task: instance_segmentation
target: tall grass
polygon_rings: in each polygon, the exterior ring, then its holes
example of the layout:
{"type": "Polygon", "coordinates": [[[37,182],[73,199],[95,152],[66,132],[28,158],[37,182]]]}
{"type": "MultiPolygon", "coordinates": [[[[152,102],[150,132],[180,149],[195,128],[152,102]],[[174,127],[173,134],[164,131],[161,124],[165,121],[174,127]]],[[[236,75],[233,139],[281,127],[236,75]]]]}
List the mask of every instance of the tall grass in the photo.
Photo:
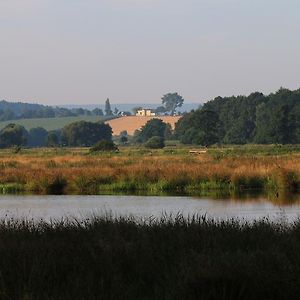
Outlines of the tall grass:
{"type": "MultiPolygon", "coordinates": [[[[42,150],[27,151],[20,154],[14,154],[6,152],[0,152],[0,185],[15,184],[27,191],[34,191],[47,193],[70,192],[93,194],[103,191],[129,191],[186,192],[204,192],[209,190],[224,189],[232,191],[245,191],[251,189],[278,191],[284,189],[291,192],[298,191],[300,187],[300,153],[276,155],[246,154],[226,155],[216,158],[214,154],[190,155],[186,149],[184,155],[181,148],[179,153],[165,154],[159,150],[144,154],[134,154],[139,148],[134,148],[129,153],[127,148],[123,148],[119,154],[86,155],[87,150],[66,150],[54,151],[45,150],[45,156],[42,150]]],[[[224,151],[219,148],[213,151],[224,151]]]]}
{"type": "Polygon", "coordinates": [[[109,217],[82,220],[68,219],[50,223],[7,219],[0,222],[0,299],[25,299],[29,300],[42,299],[82,299],[210,299],[300,299],[300,222],[290,225],[270,223],[266,220],[251,224],[234,221],[215,222],[202,217],[191,217],[188,221],[179,216],[173,218],[166,217],[160,220],[137,221],[130,218],[113,219],[109,217]]]}

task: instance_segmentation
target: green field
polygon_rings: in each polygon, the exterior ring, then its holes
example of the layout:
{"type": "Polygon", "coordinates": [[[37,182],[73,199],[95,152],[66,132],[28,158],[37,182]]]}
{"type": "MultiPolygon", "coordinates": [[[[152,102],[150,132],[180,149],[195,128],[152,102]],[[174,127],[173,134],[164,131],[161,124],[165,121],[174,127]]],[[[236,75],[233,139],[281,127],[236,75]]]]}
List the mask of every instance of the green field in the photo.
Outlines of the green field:
{"type": "Polygon", "coordinates": [[[102,120],[104,121],[108,119],[107,117],[95,116],[77,116],[75,117],[67,117],[47,118],[25,119],[24,119],[5,121],[0,122],[0,130],[10,123],[13,123],[18,124],[23,126],[28,130],[32,129],[30,128],[42,127],[48,131],[53,130],[60,129],[64,127],[64,126],[74,122],[80,121],[82,120],[90,122],[96,122],[102,120]]]}

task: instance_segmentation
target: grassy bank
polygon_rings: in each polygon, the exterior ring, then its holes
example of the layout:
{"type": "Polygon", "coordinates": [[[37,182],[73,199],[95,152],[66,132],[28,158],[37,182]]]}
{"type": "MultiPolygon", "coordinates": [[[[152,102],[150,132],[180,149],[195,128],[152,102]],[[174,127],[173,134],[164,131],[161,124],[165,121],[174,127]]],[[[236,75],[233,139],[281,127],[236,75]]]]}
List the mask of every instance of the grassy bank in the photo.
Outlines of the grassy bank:
{"type": "Polygon", "coordinates": [[[300,299],[300,222],[290,226],[278,225],[263,221],[252,224],[241,224],[235,221],[216,223],[201,218],[185,221],[179,216],[174,220],[167,219],[143,223],[128,219],[113,220],[109,218],[82,221],[68,220],[50,224],[8,220],[0,222],[0,299],[73,299],[238,299],[300,299]]]}
{"type": "Polygon", "coordinates": [[[163,192],[177,192],[191,194],[219,190],[231,193],[254,189],[264,191],[270,191],[276,194],[281,190],[292,192],[298,191],[300,187],[300,150],[298,146],[288,147],[267,146],[258,146],[250,148],[246,147],[217,148],[209,149],[205,154],[195,155],[189,153],[189,148],[169,147],[163,150],[151,151],[141,148],[123,147],[119,153],[93,155],[89,155],[88,149],[49,149],[23,150],[19,153],[14,153],[10,150],[0,151],[0,191],[4,192],[17,191],[55,194],[66,193],[95,194],[103,192],[132,192],[145,191],[153,194],[163,192]]]}
{"type": "Polygon", "coordinates": [[[82,115],[84,116],[66,117],[44,118],[22,119],[3,121],[0,122],[0,129],[4,128],[6,126],[11,123],[18,124],[25,127],[26,130],[30,130],[30,129],[38,127],[42,127],[48,131],[59,129],[60,129],[69,124],[75,122],[82,121],[92,122],[105,121],[112,118],[110,118],[103,116],[88,116],[82,115]]]}

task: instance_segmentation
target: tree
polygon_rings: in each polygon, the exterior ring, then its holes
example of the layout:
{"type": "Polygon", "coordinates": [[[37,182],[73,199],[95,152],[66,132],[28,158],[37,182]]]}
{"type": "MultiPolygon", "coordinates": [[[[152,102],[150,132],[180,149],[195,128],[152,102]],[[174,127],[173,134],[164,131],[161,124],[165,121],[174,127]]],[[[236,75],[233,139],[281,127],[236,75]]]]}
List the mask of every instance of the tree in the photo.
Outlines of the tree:
{"type": "Polygon", "coordinates": [[[141,142],[145,142],[149,140],[151,138],[155,136],[158,136],[164,138],[167,131],[167,124],[162,121],[163,120],[157,119],[156,118],[150,120],[139,130],[135,132],[135,139],[140,141],[141,142]]]}
{"type": "Polygon", "coordinates": [[[113,112],[112,112],[109,98],[108,97],[105,103],[105,112],[106,116],[110,116],[113,115],[113,112]]]}
{"type": "Polygon", "coordinates": [[[85,110],[82,108],[78,108],[76,109],[75,110],[75,114],[79,116],[82,115],[86,114],[85,113],[85,110]]]}
{"type": "Polygon", "coordinates": [[[151,138],[145,143],[145,147],[153,149],[160,149],[165,147],[164,138],[160,136],[155,136],[151,138]]]}
{"type": "Polygon", "coordinates": [[[124,130],[120,132],[120,136],[123,136],[127,137],[128,135],[128,134],[127,130],[124,130]]]}
{"type": "Polygon", "coordinates": [[[11,120],[16,118],[15,113],[10,109],[5,109],[1,111],[0,117],[0,121],[2,121],[11,120]]]}
{"type": "Polygon", "coordinates": [[[188,114],[181,119],[176,125],[175,131],[175,135],[182,143],[187,144],[195,144],[207,146],[211,145],[220,141],[220,139],[222,136],[221,123],[218,116],[217,112],[201,109],[188,114]]]}
{"type": "Polygon", "coordinates": [[[155,113],[159,115],[164,114],[167,112],[166,108],[164,106],[160,106],[155,109],[155,113]]]}
{"type": "Polygon", "coordinates": [[[15,146],[22,146],[26,145],[28,136],[28,133],[24,127],[20,125],[10,123],[12,124],[9,124],[0,131],[0,147],[3,148],[15,146]]]}
{"type": "Polygon", "coordinates": [[[128,137],[123,135],[120,137],[120,143],[124,145],[128,142],[128,137]]]}
{"type": "Polygon", "coordinates": [[[46,139],[46,143],[47,147],[55,147],[59,146],[59,139],[58,134],[54,131],[50,131],[47,136],[46,139]]]}
{"type": "Polygon", "coordinates": [[[95,144],[90,150],[90,152],[107,151],[118,151],[118,147],[111,141],[105,140],[101,140],[95,144]]]}
{"type": "Polygon", "coordinates": [[[45,129],[41,127],[36,127],[38,128],[33,128],[29,130],[28,141],[28,146],[31,147],[42,147],[46,145],[46,141],[48,134],[48,133],[45,129]]]}
{"type": "Polygon", "coordinates": [[[165,107],[166,111],[169,111],[171,115],[174,115],[176,111],[177,107],[181,107],[183,104],[184,100],[182,96],[181,96],[177,93],[168,93],[162,97],[162,103],[165,107]]]}
{"type": "Polygon", "coordinates": [[[94,115],[99,116],[103,116],[104,115],[102,109],[98,108],[95,108],[92,112],[94,115]]]}
{"type": "Polygon", "coordinates": [[[143,108],[140,106],[136,106],[138,107],[134,107],[132,110],[132,111],[135,116],[138,110],[142,110],[143,108]]]}
{"type": "Polygon", "coordinates": [[[80,122],[75,122],[65,126],[62,130],[62,142],[68,146],[90,146],[96,144],[100,140],[106,140],[110,141],[112,138],[112,130],[110,126],[101,122],[95,123],[83,121],[78,121],[80,122]]]}

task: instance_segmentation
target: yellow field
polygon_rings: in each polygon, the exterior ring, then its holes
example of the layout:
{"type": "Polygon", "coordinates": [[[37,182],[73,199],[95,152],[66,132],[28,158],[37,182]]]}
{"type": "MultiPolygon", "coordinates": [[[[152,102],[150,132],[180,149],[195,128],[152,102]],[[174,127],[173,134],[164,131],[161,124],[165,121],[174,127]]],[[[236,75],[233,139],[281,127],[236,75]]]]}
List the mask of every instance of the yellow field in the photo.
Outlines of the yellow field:
{"type": "Polygon", "coordinates": [[[108,122],[105,123],[110,125],[113,131],[113,135],[119,135],[122,131],[126,130],[129,135],[133,135],[135,131],[135,130],[139,129],[143,126],[150,120],[154,118],[157,118],[163,120],[163,122],[170,124],[174,130],[176,122],[182,117],[178,116],[166,116],[148,117],[130,116],[126,116],[124,117],[123,117],[107,121],[108,122]]]}

